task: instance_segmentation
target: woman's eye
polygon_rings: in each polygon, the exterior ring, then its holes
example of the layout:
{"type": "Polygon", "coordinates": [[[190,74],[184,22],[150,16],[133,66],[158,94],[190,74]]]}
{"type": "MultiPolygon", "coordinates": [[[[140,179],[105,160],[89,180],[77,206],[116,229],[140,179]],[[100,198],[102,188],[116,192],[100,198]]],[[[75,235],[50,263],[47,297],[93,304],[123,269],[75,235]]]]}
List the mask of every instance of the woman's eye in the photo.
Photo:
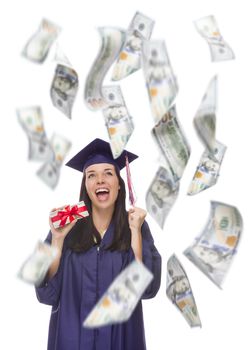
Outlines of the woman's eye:
{"type": "Polygon", "coordinates": [[[94,177],[94,174],[89,174],[88,177],[89,180],[91,178],[94,177]]]}
{"type": "Polygon", "coordinates": [[[112,172],[108,171],[107,173],[106,171],[106,174],[112,176],[113,175],[112,172]]]}

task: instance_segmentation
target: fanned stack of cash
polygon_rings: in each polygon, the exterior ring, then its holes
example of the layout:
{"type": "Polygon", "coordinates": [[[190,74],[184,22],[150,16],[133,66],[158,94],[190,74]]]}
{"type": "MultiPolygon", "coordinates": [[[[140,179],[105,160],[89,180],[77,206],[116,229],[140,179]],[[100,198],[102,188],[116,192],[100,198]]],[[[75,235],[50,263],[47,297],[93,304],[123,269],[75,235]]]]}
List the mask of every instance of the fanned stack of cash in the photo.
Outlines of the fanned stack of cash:
{"type": "Polygon", "coordinates": [[[166,292],[167,296],[172,302],[180,311],[188,323],[192,327],[201,326],[201,322],[199,316],[196,304],[188,278],[181,264],[174,253],[169,259],[167,263],[167,273],[166,292]]]}
{"type": "Polygon", "coordinates": [[[166,218],[177,198],[179,190],[179,182],[182,176],[190,155],[190,147],[183,132],[178,120],[175,106],[172,106],[159,122],[152,130],[152,134],[162,154],[166,164],[166,168],[160,166],[146,194],[146,206],[149,213],[157,222],[162,229],[166,218]]]}
{"type": "Polygon", "coordinates": [[[226,151],[226,146],[215,139],[216,122],[217,89],[217,76],[214,76],[209,85],[194,119],[194,125],[199,137],[206,148],[201,157],[200,161],[188,190],[188,195],[194,195],[216,184],[217,180],[218,180],[221,164],[226,151]]]}
{"type": "Polygon", "coordinates": [[[58,183],[60,174],[60,169],[64,159],[71,146],[71,142],[64,137],[60,135],[56,134],[54,134],[51,139],[50,143],[53,149],[54,153],[54,159],[55,160],[46,162],[37,172],[38,177],[46,184],[51,188],[54,189],[58,183]]]}
{"type": "Polygon", "coordinates": [[[113,63],[119,54],[125,40],[126,33],[122,30],[116,28],[108,27],[97,28],[101,39],[101,46],[99,52],[87,77],[85,87],[84,95],[84,99],[88,108],[92,110],[98,110],[103,108],[107,106],[107,104],[102,93],[102,85],[106,74],[113,63]]]}
{"type": "Polygon", "coordinates": [[[172,69],[170,61],[168,55],[165,43],[164,41],[156,40],[152,40],[148,41],[146,39],[143,43],[142,48],[143,68],[151,106],[151,108],[155,124],[159,122],[162,117],[168,112],[178,92],[178,87],[177,80],[172,69]]]}
{"type": "Polygon", "coordinates": [[[69,118],[71,118],[71,114],[73,105],[78,89],[78,76],[75,70],[68,66],[62,64],[58,64],[56,68],[54,77],[51,85],[50,94],[53,105],[69,118]]]}
{"type": "Polygon", "coordinates": [[[241,215],[237,208],[233,206],[219,202],[211,201],[211,212],[207,223],[200,237],[196,238],[194,244],[185,250],[184,254],[208,277],[219,287],[221,287],[222,283],[231,264],[234,254],[236,253],[243,227],[243,223],[241,215]]]}
{"type": "Polygon", "coordinates": [[[102,89],[102,93],[108,105],[103,111],[105,122],[110,140],[110,144],[112,152],[114,158],[118,158],[123,151],[134,129],[133,119],[129,114],[124,100],[120,86],[116,85],[112,86],[104,86],[102,89]]]}
{"type": "Polygon", "coordinates": [[[126,36],[125,42],[121,51],[118,59],[114,67],[112,75],[112,80],[116,81],[124,78],[133,73],[141,68],[142,44],[143,40],[149,40],[151,36],[154,25],[154,21],[140,12],[136,12],[131,22],[127,31],[126,36]]]}
{"type": "Polygon", "coordinates": [[[234,53],[231,48],[224,40],[220,33],[216,20],[214,16],[206,16],[195,21],[195,26],[197,30],[203,38],[205,38],[209,46],[211,54],[211,60],[217,62],[217,61],[230,60],[235,58],[234,53]]]}
{"type": "Polygon", "coordinates": [[[20,269],[18,273],[18,277],[24,281],[33,284],[37,286],[42,283],[47,273],[50,266],[56,257],[58,252],[56,248],[46,243],[39,241],[37,244],[35,249],[33,253],[23,264],[20,269]]]}
{"type": "Polygon", "coordinates": [[[54,154],[51,146],[47,138],[46,133],[44,127],[42,111],[39,106],[34,106],[32,107],[20,108],[16,110],[17,114],[18,120],[26,134],[27,135],[29,144],[28,159],[34,161],[49,161],[54,159],[54,154]]]}
{"type": "Polygon", "coordinates": [[[127,321],[132,314],[143,293],[153,278],[152,274],[139,260],[134,260],[131,264],[126,267],[115,279],[102,297],[94,307],[83,323],[83,327],[93,328],[116,323],[127,321]]]}
{"type": "Polygon", "coordinates": [[[22,55],[33,62],[42,63],[44,62],[53,43],[58,36],[61,30],[59,26],[44,18],[41,22],[40,26],[36,33],[31,37],[25,46],[22,52],[22,55]]]}

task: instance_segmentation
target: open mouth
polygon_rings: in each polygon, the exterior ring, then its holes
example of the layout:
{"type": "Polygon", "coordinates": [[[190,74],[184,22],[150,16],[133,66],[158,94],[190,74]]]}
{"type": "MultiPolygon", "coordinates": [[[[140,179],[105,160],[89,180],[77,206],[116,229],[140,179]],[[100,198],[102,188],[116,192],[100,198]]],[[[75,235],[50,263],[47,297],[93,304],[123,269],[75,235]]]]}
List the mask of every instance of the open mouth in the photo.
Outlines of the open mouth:
{"type": "Polygon", "coordinates": [[[100,188],[95,191],[95,192],[98,199],[98,200],[103,201],[107,200],[109,196],[109,189],[105,188],[100,188]]]}

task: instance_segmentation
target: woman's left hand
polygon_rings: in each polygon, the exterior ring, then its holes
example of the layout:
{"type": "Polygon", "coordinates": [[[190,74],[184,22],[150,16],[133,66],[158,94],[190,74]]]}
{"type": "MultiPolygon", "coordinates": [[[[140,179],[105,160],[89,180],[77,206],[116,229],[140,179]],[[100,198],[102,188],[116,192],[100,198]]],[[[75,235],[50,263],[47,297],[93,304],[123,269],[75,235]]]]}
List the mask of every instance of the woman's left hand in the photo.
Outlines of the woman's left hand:
{"type": "Polygon", "coordinates": [[[134,208],[130,208],[128,213],[129,225],[130,229],[134,231],[141,231],[141,227],[143,223],[147,213],[145,210],[137,207],[132,207],[134,208]]]}

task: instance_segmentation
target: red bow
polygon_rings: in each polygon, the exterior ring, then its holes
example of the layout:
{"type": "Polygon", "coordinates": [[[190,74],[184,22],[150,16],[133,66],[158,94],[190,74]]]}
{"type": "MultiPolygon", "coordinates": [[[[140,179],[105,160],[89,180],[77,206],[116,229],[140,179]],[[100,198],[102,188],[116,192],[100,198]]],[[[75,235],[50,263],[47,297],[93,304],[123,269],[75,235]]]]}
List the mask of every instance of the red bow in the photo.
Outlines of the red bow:
{"type": "Polygon", "coordinates": [[[74,205],[71,209],[70,205],[67,205],[63,210],[59,210],[56,216],[52,218],[53,223],[54,222],[60,220],[61,220],[59,227],[65,226],[67,220],[69,217],[69,223],[70,223],[75,220],[75,216],[78,216],[83,217],[85,216],[80,213],[83,212],[87,209],[86,208],[85,206],[79,207],[76,205],[74,205]]]}

